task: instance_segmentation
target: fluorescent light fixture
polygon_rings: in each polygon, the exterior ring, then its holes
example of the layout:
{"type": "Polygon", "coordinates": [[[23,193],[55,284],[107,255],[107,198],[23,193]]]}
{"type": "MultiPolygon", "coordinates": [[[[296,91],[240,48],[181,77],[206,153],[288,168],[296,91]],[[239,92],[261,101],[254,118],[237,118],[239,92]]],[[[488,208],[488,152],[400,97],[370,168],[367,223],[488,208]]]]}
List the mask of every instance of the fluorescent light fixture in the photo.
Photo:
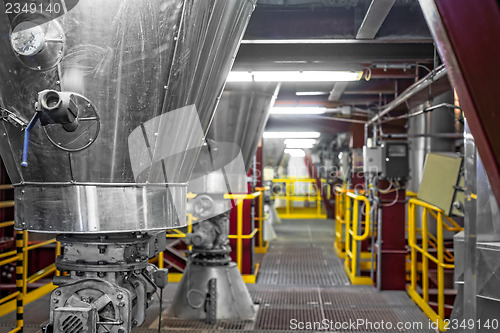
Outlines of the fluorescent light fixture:
{"type": "Polygon", "coordinates": [[[273,107],[270,112],[270,114],[319,114],[323,114],[327,111],[325,107],[273,107]]]}
{"type": "Polygon", "coordinates": [[[286,149],[309,149],[313,148],[314,145],[310,144],[291,144],[286,146],[286,149]]]}
{"type": "MultiPolygon", "coordinates": [[[[284,142],[285,145],[289,146],[298,145],[302,145],[313,146],[318,141],[315,139],[285,139],[284,142]]],[[[297,148],[301,148],[303,147],[299,147],[297,148]]]]}
{"type": "Polygon", "coordinates": [[[331,92],[313,91],[300,91],[295,93],[297,97],[298,96],[314,96],[329,95],[330,93],[331,92]]]}
{"type": "Polygon", "coordinates": [[[307,149],[311,149],[316,144],[317,140],[315,139],[288,139],[284,140],[287,149],[301,149],[299,148],[307,149]]]}
{"type": "Polygon", "coordinates": [[[325,82],[348,81],[357,81],[361,79],[363,72],[361,71],[257,71],[251,72],[237,71],[233,71],[228,74],[227,82],[325,82]]]}
{"type": "Polygon", "coordinates": [[[305,157],[305,153],[303,149],[285,149],[284,152],[292,157],[305,157]]]}
{"type": "Polygon", "coordinates": [[[315,139],[319,138],[321,134],[318,132],[264,132],[263,137],[266,138],[286,139],[290,138],[295,139],[293,138],[302,139],[315,139]]]}

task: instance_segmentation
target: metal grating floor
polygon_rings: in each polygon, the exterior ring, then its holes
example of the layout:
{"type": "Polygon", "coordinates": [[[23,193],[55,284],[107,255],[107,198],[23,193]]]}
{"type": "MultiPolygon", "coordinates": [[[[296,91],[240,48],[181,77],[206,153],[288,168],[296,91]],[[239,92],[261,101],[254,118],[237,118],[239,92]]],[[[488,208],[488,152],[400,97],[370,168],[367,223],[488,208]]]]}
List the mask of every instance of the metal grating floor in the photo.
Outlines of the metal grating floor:
{"type": "MultiPolygon", "coordinates": [[[[343,270],[343,262],[337,258],[333,250],[333,222],[328,220],[284,220],[282,224],[275,226],[279,238],[273,242],[261,265],[257,283],[247,286],[255,303],[259,304],[259,310],[255,322],[243,321],[219,321],[216,326],[210,326],[198,321],[191,321],[168,319],[164,316],[162,320],[162,332],[188,332],[210,333],[221,332],[233,333],[252,332],[257,333],[286,332],[379,332],[384,333],[397,332],[420,333],[435,332],[428,328],[428,320],[404,292],[378,292],[372,287],[351,286],[343,270]],[[410,329],[327,329],[293,330],[290,324],[292,319],[305,322],[321,322],[325,320],[339,322],[361,319],[372,322],[390,322],[394,327],[398,322],[409,323],[422,323],[422,328],[410,329]]],[[[48,319],[47,302],[46,297],[30,305],[25,310],[25,332],[30,333],[37,331],[41,323],[48,319]]],[[[140,328],[135,329],[134,333],[157,333],[158,303],[148,310],[148,321],[140,328]]],[[[9,332],[16,316],[12,313],[0,319],[0,333],[9,332]]],[[[173,298],[177,284],[169,284],[164,292],[165,309],[173,298]]]]}

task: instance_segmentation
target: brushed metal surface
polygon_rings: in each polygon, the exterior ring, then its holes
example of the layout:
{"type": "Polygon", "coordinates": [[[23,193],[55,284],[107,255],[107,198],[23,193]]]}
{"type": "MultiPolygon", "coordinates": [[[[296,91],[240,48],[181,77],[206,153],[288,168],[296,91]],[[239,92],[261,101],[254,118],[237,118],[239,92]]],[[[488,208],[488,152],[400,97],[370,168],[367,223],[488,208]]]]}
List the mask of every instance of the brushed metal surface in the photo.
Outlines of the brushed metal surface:
{"type": "Polygon", "coordinates": [[[207,137],[217,142],[230,142],[239,146],[241,150],[247,173],[251,165],[268,119],[270,110],[273,105],[278,93],[279,88],[277,83],[228,83],[223,92],[207,137]]]}
{"type": "Polygon", "coordinates": [[[231,319],[250,320],[254,319],[257,313],[257,308],[254,304],[238,269],[235,263],[231,263],[227,265],[213,267],[197,265],[190,262],[186,268],[173,300],[167,311],[168,316],[181,319],[202,320],[206,318],[206,314],[204,306],[207,289],[208,281],[212,279],[217,279],[217,312],[217,319],[231,319]]]}
{"type": "MultiPolygon", "coordinates": [[[[55,67],[39,70],[30,68],[21,62],[11,47],[9,38],[0,38],[0,105],[25,121],[31,119],[35,111],[34,105],[38,92],[47,89],[72,92],[85,96],[95,107],[99,116],[100,132],[96,140],[87,148],[78,152],[65,152],[52,144],[40,126],[34,126],[31,135],[27,168],[20,168],[24,133],[20,128],[6,122],[0,122],[0,152],[13,183],[20,184],[24,182],[79,183],[184,183],[188,181],[210,122],[243,33],[255,4],[254,0],[155,0],[151,1],[117,0],[98,1],[81,0],[78,5],[56,20],[64,33],[63,56],[55,67]],[[166,119],[175,119],[177,123],[169,124],[166,119]]],[[[36,216],[35,222],[24,225],[17,223],[16,227],[49,232],[84,231],[85,229],[69,230],[67,226],[67,209],[49,211],[30,201],[17,199],[16,209],[27,217],[36,216]],[[42,220],[44,226],[35,226],[42,220]]],[[[57,125],[50,125],[45,128],[54,140],[63,144],[73,141],[84,140],[94,129],[96,122],[85,122],[72,136],[57,125]]],[[[0,36],[9,36],[13,27],[9,24],[15,18],[6,14],[4,2],[0,2],[0,36]]],[[[153,226],[135,213],[126,216],[117,211],[117,216],[123,216],[134,229],[143,230],[153,226]]],[[[118,203],[114,209],[137,206],[136,195],[126,193],[115,198],[118,203]]],[[[146,214],[165,227],[170,226],[168,210],[160,213],[157,209],[146,214]]],[[[60,196],[60,207],[75,206],[75,196],[60,196]]],[[[115,225],[101,225],[94,232],[114,230],[122,228],[121,222],[115,225]]],[[[82,193],[77,187],[69,191],[66,184],[60,192],[82,193]]],[[[114,200],[108,200],[109,210],[113,210],[114,200]]],[[[108,223],[113,224],[117,219],[106,217],[108,223]]],[[[92,203],[80,202],[82,208],[92,203]]],[[[170,207],[170,203],[166,202],[161,206],[170,207]]]]}

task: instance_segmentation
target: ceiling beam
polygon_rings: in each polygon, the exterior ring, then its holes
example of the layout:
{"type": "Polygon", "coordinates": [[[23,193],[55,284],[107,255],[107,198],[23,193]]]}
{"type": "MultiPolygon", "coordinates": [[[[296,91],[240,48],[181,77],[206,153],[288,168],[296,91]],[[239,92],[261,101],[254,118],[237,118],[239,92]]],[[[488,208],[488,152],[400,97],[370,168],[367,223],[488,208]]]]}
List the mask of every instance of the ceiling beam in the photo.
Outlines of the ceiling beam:
{"type": "Polygon", "coordinates": [[[332,89],[328,98],[328,101],[339,101],[345,90],[349,82],[343,81],[339,81],[334,84],[333,89],[332,89]]]}
{"type": "Polygon", "coordinates": [[[394,4],[396,0],[372,0],[368,10],[358,31],[355,39],[374,39],[394,4]]]}
{"type": "Polygon", "coordinates": [[[403,63],[425,62],[434,60],[434,47],[432,43],[409,43],[391,44],[365,43],[361,44],[353,43],[343,44],[311,44],[306,47],[301,44],[242,44],[239,49],[233,70],[331,70],[338,69],[347,70],[346,65],[359,68],[361,64],[398,62],[403,63]]]}

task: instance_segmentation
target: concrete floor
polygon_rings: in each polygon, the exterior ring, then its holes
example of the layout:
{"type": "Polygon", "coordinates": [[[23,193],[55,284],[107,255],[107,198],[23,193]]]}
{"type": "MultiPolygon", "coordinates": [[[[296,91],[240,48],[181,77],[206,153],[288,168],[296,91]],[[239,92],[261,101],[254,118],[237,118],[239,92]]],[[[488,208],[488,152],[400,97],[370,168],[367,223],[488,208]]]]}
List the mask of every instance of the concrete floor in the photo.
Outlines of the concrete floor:
{"type": "MultiPolygon", "coordinates": [[[[416,329],[381,329],[348,328],[336,330],[334,325],[319,331],[350,332],[435,332],[428,328],[428,320],[404,292],[377,292],[374,288],[351,286],[343,270],[343,263],[336,256],[333,250],[334,226],[332,220],[285,220],[275,227],[279,239],[272,242],[268,252],[263,259],[256,284],[247,285],[255,303],[259,303],[259,311],[255,322],[235,321],[220,321],[214,326],[209,326],[199,322],[162,318],[162,332],[200,332],[207,333],[223,331],[228,332],[277,332],[318,331],[295,329],[294,323],[321,322],[325,320],[342,323],[346,323],[350,320],[362,319],[375,325],[383,320],[385,324],[390,323],[395,326],[399,323],[412,323],[416,329]]],[[[27,306],[25,310],[25,332],[35,332],[48,318],[47,296],[27,306]]],[[[146,324],[133,331],[149,333],[157,332],[158,302],[148,310],[148,318],[146,324]]],[[[12,328],[15,321],[15,313],[0,318],[0,333],[7,332],[12,328]]],[[[164,291],[164,308],[166,308],[173,297],[176,289],[176,284],[170,284],[164,291]]]]}

